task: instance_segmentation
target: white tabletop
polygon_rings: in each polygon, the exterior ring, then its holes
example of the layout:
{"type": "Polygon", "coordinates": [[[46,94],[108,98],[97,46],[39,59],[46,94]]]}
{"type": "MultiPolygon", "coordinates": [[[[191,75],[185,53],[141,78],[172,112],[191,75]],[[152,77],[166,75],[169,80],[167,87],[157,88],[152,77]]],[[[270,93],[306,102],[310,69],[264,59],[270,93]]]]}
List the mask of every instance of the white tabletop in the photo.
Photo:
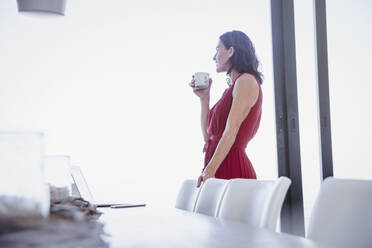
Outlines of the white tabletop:
{"type": "Polygon", "coordinates": [[[207,248],[229,247],[280,248],[330,248],[330,246],[323,245],[304,238],[286,234],[272,232],[264,229],[254,227],[236,222],[228,221],[199,214],[176,209],[175,208],[165,209],[161,209],[149,207],[142,207],[138,208],[114,209],[102,209],[104,213],[99,220],[105,224],[105,230],[110,236],[106,237],[112,248],[131,247],[159,247],[163,248],[172,247],[203,247],[207,248]]]}

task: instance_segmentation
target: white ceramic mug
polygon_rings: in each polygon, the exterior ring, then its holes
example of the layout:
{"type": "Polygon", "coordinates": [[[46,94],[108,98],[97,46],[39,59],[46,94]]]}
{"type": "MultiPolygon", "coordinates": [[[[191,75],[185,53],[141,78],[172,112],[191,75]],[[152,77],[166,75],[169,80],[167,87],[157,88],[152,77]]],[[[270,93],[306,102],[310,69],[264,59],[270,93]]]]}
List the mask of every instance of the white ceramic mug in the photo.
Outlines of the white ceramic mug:
{"type": "Polygon", "coordinates": [[[194,74],[195,86],[196,88],[203,89],[207,88],[209,85],[209,73],[205,72],[197,72],[194,74]]]}

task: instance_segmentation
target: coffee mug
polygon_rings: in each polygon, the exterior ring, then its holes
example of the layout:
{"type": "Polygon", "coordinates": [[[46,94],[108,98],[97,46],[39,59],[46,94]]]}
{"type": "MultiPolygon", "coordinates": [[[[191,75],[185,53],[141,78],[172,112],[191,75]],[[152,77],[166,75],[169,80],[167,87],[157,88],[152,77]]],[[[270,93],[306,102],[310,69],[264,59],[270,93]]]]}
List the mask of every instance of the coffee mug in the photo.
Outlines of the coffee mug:
{"type": "Polygon", "coordinates": [[[196,88],[203,89],[207,88],[209,85],[209,73],[205,72],[197,72],[194,74],[195,86],[196,88]]]}

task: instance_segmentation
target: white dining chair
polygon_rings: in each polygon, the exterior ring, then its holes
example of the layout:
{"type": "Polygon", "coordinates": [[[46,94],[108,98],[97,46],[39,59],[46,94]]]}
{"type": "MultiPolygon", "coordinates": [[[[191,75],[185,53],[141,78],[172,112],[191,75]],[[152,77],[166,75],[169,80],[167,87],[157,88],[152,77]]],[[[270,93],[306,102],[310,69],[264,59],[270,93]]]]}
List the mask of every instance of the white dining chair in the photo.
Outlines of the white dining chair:
{"type": "Polygon", "coordinates": [[[226,187],[229,182],[229,180],[222,179],[210,178],[202,185],[199,196],[197,200],[195,208],[195,212],[207,215],[216,217],[219,209],[220,204],[225,192],[226,187]]]}
{"type": "Polygon", "coordinates": [[[372,180],[338,179],[331,177],[324,180],[321,185],[320,191],[315,202],[309,222],[307,238],[332,245],[335,247],[350,247],[357,248],[372,247],[372,180]]]}
{"type": "Polygon", "coordinates": [[[190,211],[194,211],[196,201],[198,197],[201,188],[197,188],[197,180],[192,179],[188,179],[183,182],[183,183],[179,191],[176,201],[175,207],[179,209],[190,211]]]}
{"type": "Polygon", "coordinates": [[[290,179],[286,177],[281,177],[276,180],[268,181],[270,180],[240,179],[231,179],[226,189],[226,191],[221,203],[217,217],[241,222],[275,231],[277,222],[286,194],[291,183],[290,179]]]}

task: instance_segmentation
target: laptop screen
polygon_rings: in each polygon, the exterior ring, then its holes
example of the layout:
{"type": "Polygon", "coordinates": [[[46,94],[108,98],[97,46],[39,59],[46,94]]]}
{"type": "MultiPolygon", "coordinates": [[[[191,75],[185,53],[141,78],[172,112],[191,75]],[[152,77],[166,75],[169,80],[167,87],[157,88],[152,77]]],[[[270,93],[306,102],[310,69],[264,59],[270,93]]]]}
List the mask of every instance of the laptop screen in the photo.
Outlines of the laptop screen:
{"type": "Polygon", "coordinates": [[[94,203],[94,200],[92,195],[89,189],[85,179],[79,166],[71,166],[70,169],[70,171],[76,185],[81,197],[85,200],[90,201],[88,202],[94,203]]]}

